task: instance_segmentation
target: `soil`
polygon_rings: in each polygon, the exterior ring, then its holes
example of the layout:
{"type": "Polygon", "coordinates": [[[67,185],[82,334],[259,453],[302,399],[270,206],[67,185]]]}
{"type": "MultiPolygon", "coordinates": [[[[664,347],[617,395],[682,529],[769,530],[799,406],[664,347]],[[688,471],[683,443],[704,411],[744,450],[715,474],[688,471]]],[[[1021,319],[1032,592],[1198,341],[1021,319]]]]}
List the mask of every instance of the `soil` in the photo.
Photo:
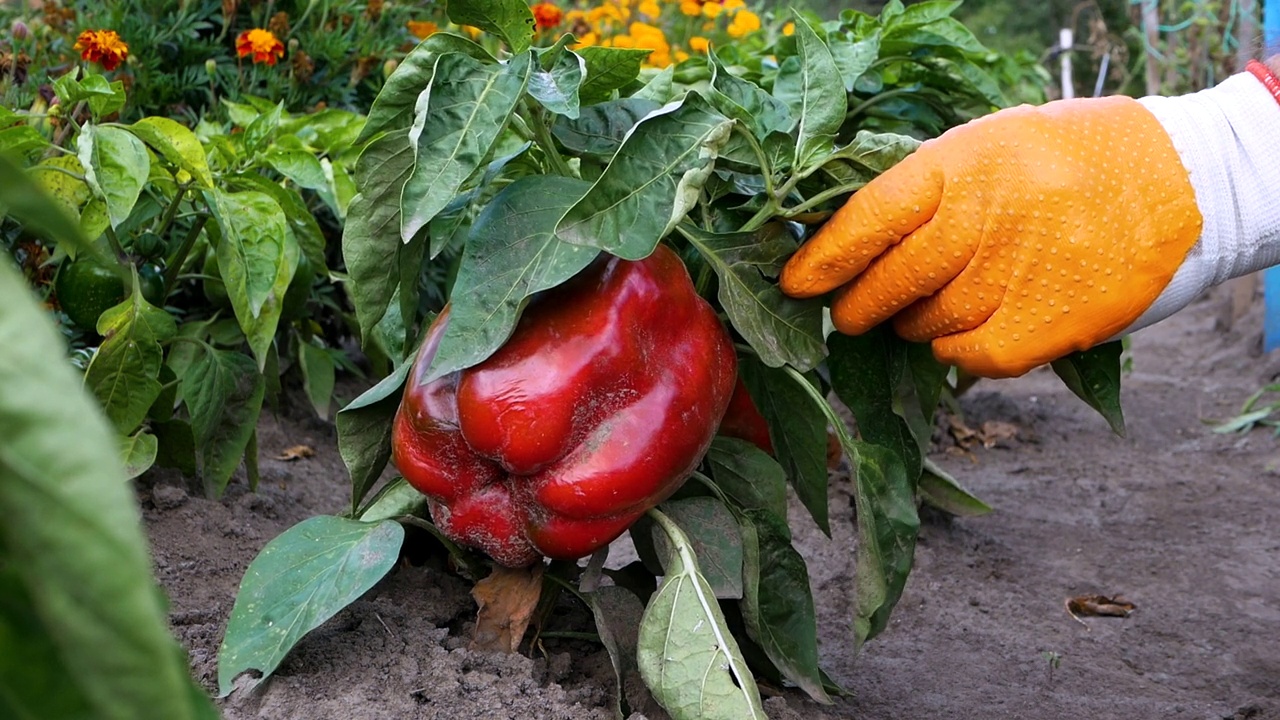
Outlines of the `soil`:
{"type": "MultiPolygon", "coordinates": [[[[996,510],[977,519],[926,515],[913,573],[889,628],[854,657],[851,626],[854,536],[846,474],[832,474],[833,539],[826,539],[799,510],[793,512],[798,544],[810,567],[825,670],[851,693],[830,706],[816,705],[792,689],[773,694],[765,704],[771,718],[1136,719],[1280,719],[1280,657],[1274,641],[1280,618],[1280,479],[1272,465],[1280,458],[1280,443],[1265,429],[1234,435],[1214,434],[1207,422],[1232,417],[1245,397],[1276,375],[1280,359],[1260,354],[1260,311],[1256,308],[1228,332],[1215,328],[1218,300],[1210,298],[1133,337],[1133,370],[1123,380],[1128,436],[1120,438],[1046,370],[1010,381],[982,381],[962,397],[963,422],[974,429],[989,421],[1010,423],[1017,435],[966,451],[942,442],[933,457],[996,510]],[[1129,617],[1072,617],[1065,600],[1089,594],[1120,595],[1137,606],[1129,617]]],[[[252,692],[237,691],[220,703],[226,718],[371,720],[377,718],[612,718],[613,680],[609,657],[596,645],[559,639],[510,657],[467,650],[475,609],[465,583],[437,568],[405,561],[368,594],[299,643],[271,680],[252,692]]],[[[216,689],[216,653],[241,575],[261,546],[284,529],[313,514],[342,512],[349,493],[331,424],[286,415],[265,418],[260,428],[263,481],[257,494],[247,492],[240,477],[222,501],[204,500],[182,477],[155,472],[139,484],[158,575],[171,600],[171,627],[190,652],[192,672],[211,692],[216,689]],[[314,447],[315,456],[291,462],[268,459],[297,443],[314,447]]],[[[573,608],[563,620],[588,630],[589,616],[573,608]]]]}

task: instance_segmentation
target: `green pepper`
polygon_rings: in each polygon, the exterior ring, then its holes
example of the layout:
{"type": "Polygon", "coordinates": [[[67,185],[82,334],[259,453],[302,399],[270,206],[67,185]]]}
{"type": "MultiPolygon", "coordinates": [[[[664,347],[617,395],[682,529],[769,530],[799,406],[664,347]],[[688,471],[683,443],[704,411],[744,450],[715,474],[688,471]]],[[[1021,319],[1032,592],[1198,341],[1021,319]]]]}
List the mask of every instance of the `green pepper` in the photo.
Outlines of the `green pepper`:
{"type": "MultiPolygon", "coordinates": [[[[102,313],[123,301],[129,295],[129,289],[118,268],[105,265],[91,256],[65,262],[60,269],[55,285],[56,298],[62,310],[75,325],[87,330],[93,330],[102,313]]],[[[138,268],[139,285],[144,298],[151,304],[162,306],[165,299],[163,274],[156,265],[146,264],[138,268]]]]}

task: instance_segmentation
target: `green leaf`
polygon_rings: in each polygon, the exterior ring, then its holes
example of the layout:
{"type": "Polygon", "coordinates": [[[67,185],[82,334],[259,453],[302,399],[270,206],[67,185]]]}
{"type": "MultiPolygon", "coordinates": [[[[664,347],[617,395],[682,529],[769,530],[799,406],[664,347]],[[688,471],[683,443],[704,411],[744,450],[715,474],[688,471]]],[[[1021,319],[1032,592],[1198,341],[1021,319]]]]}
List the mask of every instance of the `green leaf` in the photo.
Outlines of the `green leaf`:
{"type": "MultiPolygon", "coordinates": [[[[743,543],[736,520],[724,503],[713,497],[701,496],[668,501],[659,508],[684,531],[697,558],[704,577],[717,599],[737,599],[743,597],[743,543]]],[[[656,522],[652,527],[654,544],[659,557],[671,557],[671,548],[666,534],[656,522]]]]}
{"type": "Polygon", "coordinates": [[[230,694],[236,676],[253,669],[262,673],[262,678],[249,683],[252,688],[272,673],[297,641],[365,593],[390,571],[398,558],[404,535],[403,527],[392,521],[368,523],[330,516],[318,516],[304,520],[270,541],[249,565],[237,595],[218,656],[219,697],[230,694]]]}
{"type": "Polygon", "coordinates": [[[356,182],[361,191],[349,207],[342,240],[343,254],[349,277],[348,289],[354,304],[362,341],[367,345],[378,322],[385,314],[399,284],[398,255],[402,244],[399,233],[401,222],[400,201],[401,191],[413,170],[413,150],[408,140],[408,130],[401,130],[384,135],[369,145],[362,153],[356,167],[356,182]]]}
{"type": "Polygon", "coordinates": [[[714,484],[730,502],[732,507],[753,509],[763,512],[776,521],[785,525],[787,520],[787,498],[784,472],[774,459],[750,442],[735,438],[715,437],[706,457],[714,484]]]}
{"type": "Polygon", "coordinates": [[[739,375],[746,385],[754,403],[769,425],[770,437],[778,463],[782,466],[798,497],[823,532],[830,537],[830,525],[828,512],[827,423],[824,415],[809,399],[808,395],[786,372],[766,366],[754,356],[739,357],[739,375]]]}
{"type": "Polygon", "coordinates": [[[528,5],[522,0],[448,0],[446,10],[450,21],[458,25],[469,25],[499,36],[506,42],[513,54],[522,53],[530,47],[535,26],[535,21],[528,5]]]}
{"type": "Polygon", "coordinates": [[[905,370],[905,342],[884,328],[877,328],[858,337],[835,333],[827,340],[831,354],[827,361],[833,391],[852,411],[861,438],[868,443],[883,447],[897,456],[912,484],[919,475],[922,465],[921,449],[896,403],[896,391],[905,370]]]}
{"type": "Polygon", "coordinates": [[[118,228],[130,214],[150,173],[150,161],[144,144],[131,132],[117,127],[85,125],[77,137],[77,155],[84,169],[86,181],[96,196],[104,199],[112,228],[118,228]]]}
{"type": "Polygon", "coordinates": [[[329,408],[332,401],[336,375],[334,363],[329,351],[310,342],[302,341],[299,345],[299,361],[303,376],[305,391],[318,417],[323,420],[328,420],[329,408]]]}
{"type": "Polygon", "coordinates": [[[630,83],[638,77],[643,61],[651,54],[652,50],[632,48],[610,48],[595,46],[590,46],[573,51],[583,58],[586,67],[585,78],[579,90],[582,105],[589,105],[609,98],[612,92],[630,83]]]}
{"type": "Polygon", "coordinates": [[[782,62],[772,93],[790,108],[791,116],[798,119],[796,153],[793,165],[798,170],[805,169],[831,151],[836,136],[844,122],[847,105],[841,74],[828,47],[810,26],[803,16],[795,14],[795,23],[799,54],[782,62]]]}
{"type": "Polygon", "coordinates": [[[829,703],[818,664],[816,618],[805,562],[792,546],[787,517],[786,492],[781,468],[765,453],[746,441],[720,437],[715,440],[707,456],[715,486],[727,498],[739,525],[743,551],[743,617],[748,633],[785,677],[803,689],[816,700],[829,703]]]}
{"type": "Polygon", "coordinates": [[[363,498],[380,477],[391,456],[392,421],[400,403],[404,385],[414,360],[410,357],[390,375],[339,411],[335,418],[339,451],[352,479],[352,514],[356,512],[363,498]]]}
{"type": "Polygon", "coordinates": [[[325,256],[326,238],[315,217],[296,190],[284,187],[256,173],[244,173],[235,176],[232,182],[243,189],[256,190],[267,194],[279,204],[285,215],[286,219],[303,256],[310,262],[312,268],[328,268],[325,256]]]}
{"type": "Polygon", "coordinates": [[[104,312],[98,321],[98,331],[106,338],[94,355],[85,373],[85,385],[101,404],[105,413],[121,435],[130,435],[141,424],[151,406],[161,393],[162,385],[158,379],[164,354],[159,343],[172,338],[176,333],[175,321],[168,313],[147,303],[136,289],[124,302],[104,312]]]}
{"type": "Polygon", "coordinates": [[[242,138],[246,154],[252,155],[267,145],[278,129],[283,112],[283,101],[273,106],[271,110],[258,115],[245,128],[242,138]]]}
{"type": "Polygon", "coordinates": [[[203,146],[191,130],[175,121],[164,117],[146,117],[126,128],[148,145],[169,163],[187,172],[202,188],[213,188],[213,180],[203,146]]]}
{"type": "Polygon", "coordinates": [[[786,260],[795,252],[796,244],[784,226],[771,224],[755,232],[721,234],[705,232],[689,224],[682,224],[678,228],[715,271],[720,281],[718,297],[733,326],[756,351],[767,366],[776,367],[788,364],[805,371],[817,366],[827,352],[822,333],[821,299],[799,300],[786,296],[770,278],[776,277],[786,260]]]}
{"type": "Polygon", "coordinates": [[[51,144],[47,138],[33,127],[25,124],[0,130],[0,153],[12,156],[21,156],[33,151],[48,148],[51,144]]]}
{"type": "Polygon", "coordinates": [[[551,128],[556,140],[570,153],[581,155],[595,155],[608,158],[614,156],[630,129],[661,106],[654,101],[630,97],[604,102],[584,108],[576,119],[558,116],[551,128]]]}
{"type": "Polygon", "coordinates": [[[556,235],[569,242],[601,249],[623,258],[635,260],[647,257],[656,245],[694,206],[703,185],[711,174],[718,149],[728,136],[733,122],[712,109],[702,97],[691,93],[678,108],[648,116],[630,133],[604,172],[582,199],[571,208],[556,228],[556,235]]]}
{"type": "Polygon", "coordinates": [[[22,222],[29,230],[45,236],[58,243],[65,243],[71,251],[87,250],[107,263],[111,262],[102,250],[95,248],[83,235],[77,222],[27,174],[16,165],[4,154],[0,152],[0,204],[8,214],[22,222]]]}
{"type": "Polygon", "coordinates": [[[964,488],[948,473],[930,460],[926,459],[918,487],[918,492],[923,502],[942,511],[961,517],[975,517],[990,513],[992,508],[964,488]]]}
{"type": "Polygon", "coordinates": [[[552,233],[559,218],[587,191],[588,183],[570,178],[551,176],[525,177],[503,189],[485,208],[476,221],[462,255],[455,286],[467,291],[453,294],[447,327],[423,383],[483,361],[509,339],[529,296],[562,284],[586,267],[597,254],[597,250],[560,241],[552,233]]]}
{"type": "Polygon", "coordinates": [[[92,193],[87,184],[63,171],[83,175],[83,168],[77,158],[71,155],[60,155],[43,161],[28,170],[39,187],[60,205],[68,216],[78,216],[81,208],[91,197],[92,193]]]}
{"type": "Polygon", "coordinates": [[[178,720],[217,717],[190,678],[186,655],[169,634],[162,596],[155,582],[132,486],[124,481],[117,438],[65,359],[66,349],[54,325],[31,296],[20,274],[8,259],[0,259],[0,518],[0,664],[0,716],[15,718],[89,717],[116,720],[156,717],[178,720]]]}
{"type": "Polygon", "coordinates": [[[775,131],[788,131],[795,124],[787,105],[754,83],[734,76],[725,67],[712,50],[708,52],[714,73],[709,96],[715,108],[725,115],[743,123],[757,139],[762,139],[775,131]]]}
{"type": "Polygon", "coordinates": [[[858,648],[887,627],[891,611],[900,597],[912,565],[919,521],[916,509],[915,483],[896,454],[883,447],[855,441],[850,454],[857,471],[855,482],[855,500],[858,524],[858,541],[856,554],[855,625],[856,641],[858,648]]]}
{"type": "Polygon", "coordinates": [[[409,141],[414,149],[414,168],[401,194],[401,237],[406,243],[420,232],[452,199],[464,182],[484,163],[525,90],[532,68],[531,53],[517,55],[504,65],[484,64],[458,52],[438,58],[430,89],[420,96],[413,125],[409,132],[409,141]]]}
{"type": "Polygon", "coordinates": [[[676,720],[762,720],[766,717],[753,676],[747,667],[737,643],[727,628],[724,616],[707,582],[702,575],[688,539],[678,527],[658,511],[650,512],[668,536],[672,549],[666,560],[667,575],[645,610],[640,625],[637,656],[641,675],[659,703],[676,720]]]}
{"type": "Polygon", "coordinates": [[[922,458],[931,448],[935,414],[951,367],[936,360],[928,343],[907,343],[903,349],[905,356],[905,371],[895,394],[895,410],[903,417],[916,441],[922,458]]]}
{"type": "Polygon", "coordinates": [[[652,75],[644,86],[635,92],[632,96],[641,99],[653,101],[664,105],[674,99],[677,93],[674,86],[674,78],[675,66],[668,66],[656,74],[652,75]]]}
{"type": "Polygon", "coordinates": [[[954,10],[962,4],[960,0],[927,0],[906,7],[901,15],[897,16],[889,23],[889,27],[900,27],[924,25],[951,16],[954,10]]]}
{"type": "Polygon", "coordinates": [[[52,83],[55,93],[63,104],[69,108],[82,101],[86,101],[95,117],[101,117],[115,112],[123,106],[126,99],[122,81],[108,82],[105,77],[95,74],[88,74],[81,81],[75,78],[76,73],[72,72],[56,78],[52,83]]]}
{"type": "Polygon", "coordinates": [[[745,587],[741,608],[748,635],[761,647],[785,678],[798,686],[816,701],[830,705],[832,701],[825,691],[818,658],[816,615],[805,561],[792,545],[789,527],[770,513],[745,508],[738,517],[743,545],[745,587]]]}
{"type": "Polygon", "coordinates": [[[843,83],[846,92],[852,92],[857,81],[873,64],[880,56],[880,32],[877,30],[868,37],[855,41],[841,35],[831,34],[828,38],[828,46],[843,83]]]}
{"type": "Polygon", "coordinates": [[[398,64],[395,70],[387,79],[369,111],[368,118],[354,144],[360,145],[383,132],[408,128],[413,122],[415,106],[421,93],[431,85],[436,61],[440,55],[453,52],[465,54],[479,61],[492,63],[496,61],[484,48],[467,38],[447,32],[436,32],[421,42],[398,64]]]}
{"type": "Polygon", "coordinates": [[[1100,413],[1117,435],[1125,436],[1125,426],[1120,400],[1121,355],[1123,351],[1122,341],[1116,340],[1086,350],[1073,353],[1052,363],[1051,367],[1071,391],[1100,413]]]}
{"type": "Polygon", "coordinates": [[[131,436],[126,436],[121,439],[121,454],[124,466],[126,479],[133,479],[143,474],[155,464],[158,450],[158,437],[145,431],[140,431],[131,436]]]}
{"type": "Polygon", "coordinates": [[[586,64],[582,57],[571,52],[563,51],[555,53],[551,68],[545,68],[541,65],[535,65],[528,83],[528,93],[550,112],[571,119],[578,118],[580,110],[579,92],[586,70],[586,64]]]}
{"type": "Polygon", "coordinates": [[[156,464],[162,467],[177,469],[187,476],[193,477],[198,474],[197,461],[193,433],[190,423],[182,420],[170,420],[151,423],[150,427],[158,442],[156,464]]]}
{"type": "Polygon", "coordinates": [[[423,512],[427,506],[427,497],[416,490],[402,477],[397,477],[383,487],[359,514],[357,519],[363,522],[377,522],[383,520],[392,520],[405,516],[423,512]]]}
{"type": "Polygon", "coordinates": [[[985,55],[988,51],[967,27],[953,18],[944,18],[925,25],[917,26],[887,27],[881,43],[881,54],[885,56],[919,53],[930,48],[944,49],[979,56],[985,55]]]}
{"type": "Polygon", "coordinates": [[[861,129],[850,143],[837,149],[824,160],[824,170],[843,162],[850,162],[869,172],[867,179],[883,173],[912,153],[920,146],[921,142],[909,136],[892,133],[878,133],[861,129]]]}
{"type": "Polygon", "coordinates": [[[312,153],[302,150],[289,150],[274,148],[262,154],[263,160],[275,170],[302,188],[313,190],[329,188],[330,182],[320,161],[312,153]]]}
{"type": "Polygon", "coordinates": [[[297,268],[300,249],[288,226],[284,212],[271,196],[257,191],[230,193],[215,189],[204,193],[217,221],[221,236],[216,248],[218,268],[237,319],[257,360],[259,371],[264,367],[269,346],[275,337],[285,294],[297,268]]]}
{"type": "Polygon", "coordinates": [[[194,359],[181,378],[182,392],[190,414],[193,434],[199,461],[199,469],[207,496],[216,498],[222,495],[232,474],[239,463],[256,427],[265,392],[265,382],[253,360],[238,352],[216,349],[201,343],[196,351],[194,359]]]}

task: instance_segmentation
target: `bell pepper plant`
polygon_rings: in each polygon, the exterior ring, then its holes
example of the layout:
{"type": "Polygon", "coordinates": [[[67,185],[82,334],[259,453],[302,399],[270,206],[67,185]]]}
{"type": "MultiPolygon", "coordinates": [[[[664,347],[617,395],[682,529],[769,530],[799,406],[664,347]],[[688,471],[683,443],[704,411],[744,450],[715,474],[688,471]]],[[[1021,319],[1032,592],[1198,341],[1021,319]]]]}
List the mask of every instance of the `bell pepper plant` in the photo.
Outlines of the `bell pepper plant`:
{"type": "MultiPolygon", "coordinates": [[[[767,16],[735,42],[652,68],[653,48],[588,46],[573,34],[539,30],[524,0],[460,0],[447,4],[451,21],[485,31],[476,39],[446,32],[430,35],[400,62],[369,111],[342,240],[347,282],[363,344],[392,359],[396,370],[337,414],[339,448],[352,476],[352,504],[345,517],[311,518],[272,541],[248,569],[220,652],[219,683],[225,695],[245,670],[270,675],[298,639],[371,587],[393,566],[408,526],[426,531],[456,571],[493,591],[492,578],[526,571],[521,587],[564,593],[590,610],[611,652],[635,646],[614,668],[638,667],[649,692],[675,718],[764,718],[756,675],[792,685],[822,703],[841,691],[819,665],[816,618],[805,560],[792,544],[790,497],[828,534],[833,521],[856,522],[858,577],[850,642],[859,646],[885,629],[911,567],[921,501],[968,513],[984,509],[926,458],[936,409],[950,373],[927,349],[879,330],[856,338],[827,334],[822,299],[794,300],[777,289],[776,275],[809,231],[871,179],[947,128],[1010,103],[1008,68],[950,15],[956,2],[887,3],[878,17],[848,10],[827,21],[803,12],[767,16]],[[423,278],[445,269],[448,309],[435,319],[422,312],[423,278]],[[857,518],[834,516],[827,500],[831,482],[849,483],[857,518]],[[626,531],[641,560],[619,568],[608,564],[609,542],[626,531]],[[617,601],[646,608],[637,627],[607,611],[617,601]],[[828,431],[840,444],[847,472],[828,473],[828,431]],[[299,618],[281,630],[282,608],[299,618]]],[[[1054,368],[1094,405],[1114,404],[1119,360],[1104,351],[1068,359],[1054,368]]],[[[533,616],[534,633],[546,628],[554,598],[544,597],[533,616]]],[[[616,708],[625,718],[629,698],[620,677],[616,708]]]]}

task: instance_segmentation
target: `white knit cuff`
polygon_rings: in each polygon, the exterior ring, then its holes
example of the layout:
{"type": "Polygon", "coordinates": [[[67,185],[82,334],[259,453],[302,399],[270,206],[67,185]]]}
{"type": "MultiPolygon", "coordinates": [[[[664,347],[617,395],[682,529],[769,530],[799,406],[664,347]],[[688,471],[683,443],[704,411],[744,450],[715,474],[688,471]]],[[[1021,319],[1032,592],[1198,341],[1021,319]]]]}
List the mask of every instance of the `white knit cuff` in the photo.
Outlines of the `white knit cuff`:
{"type": "Polygon", "coordinates": [[[1214,88],[1178,97],[1148,97],[1138,100],[1153,113],[1169,135],[1188,173],[1204,223],[1201,236],[1158,299],[1124,333],[1131,332],[1164,319],[1187,305],[1210,286],[1280,263],[1280,105],[1258,79],[1247,72],[1232,76],[1214,88]]]}

